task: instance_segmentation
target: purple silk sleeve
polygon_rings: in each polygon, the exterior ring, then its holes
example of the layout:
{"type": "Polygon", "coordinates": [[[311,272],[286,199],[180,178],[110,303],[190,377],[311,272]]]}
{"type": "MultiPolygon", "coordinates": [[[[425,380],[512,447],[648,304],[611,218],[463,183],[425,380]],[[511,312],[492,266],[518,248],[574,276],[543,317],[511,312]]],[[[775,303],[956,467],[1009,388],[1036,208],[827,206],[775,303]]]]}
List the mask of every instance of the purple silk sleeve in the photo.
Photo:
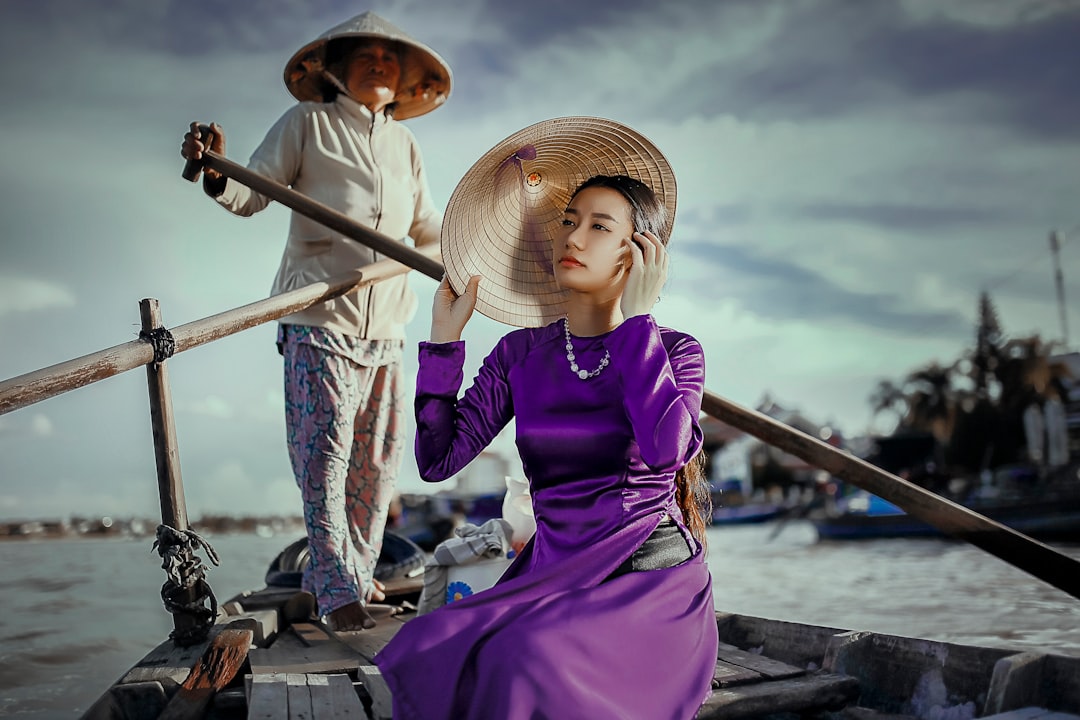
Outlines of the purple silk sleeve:
{"type": "Polygon", "coordinates": [[[684,335],[678,338],[670,349],[666,349],[652,315],[638,315],[628,319],[608,335],[604,343],[611,356],[611,366],[619,378],[624,409],[633,428],[642,461],[655,472],[674,472],[684,466],[702,447],[703,436],[699,423],[704,383],[704,354],[699,343],[691,337],[684,335]]]}
{"type": "Polygon", "coordinates": [[[459,401],[457,397],[462,383],[465,345],[462,341],[447,343],[420,342],[415,411],[417,428],[415,451],[420,477],[427,482],[439,482],[457,473],[491,442],[514,415],[505,361],[506,341],[505,336],[485,360],[473,384],[459,401]]]}

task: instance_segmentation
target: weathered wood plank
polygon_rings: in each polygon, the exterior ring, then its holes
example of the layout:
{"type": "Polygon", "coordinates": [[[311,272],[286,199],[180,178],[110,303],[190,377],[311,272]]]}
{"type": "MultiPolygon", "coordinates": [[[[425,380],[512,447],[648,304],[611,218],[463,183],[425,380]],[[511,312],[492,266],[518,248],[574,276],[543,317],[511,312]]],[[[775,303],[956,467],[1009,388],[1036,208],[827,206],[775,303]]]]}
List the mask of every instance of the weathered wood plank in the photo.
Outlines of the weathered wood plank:
{"type": "Polygon", "coordinates": [[[887,712],[903,712],[914,694],[924,685],[928,673],[932,674],[957,697],[967,697],[976,703],[976,715],[983,715],[983,698],[991,681],[995,665],[1000,659],[1015,653],[1003,649],[958,645],[936,641],[860,631],[834,635],[825,656],[824,670],[852,676],[860,682],[861,705],[887,712]]]}
{"type": "Polygon", "coordinates": [[[239,619],[233,622],[212,626],[207,640],[199,644],[185,648],[175,647],[170,639],[157,646],[124,675],[117,684],[158,681],[168,688],[174,687],[184,681],[190,673],[192,668],[216,636],[226,629],[243,630],[254,630],[255,622],[250,619],[239,619]]]}
{"type": "Polygon", "coordinates": [[[753,648],[754,651],[797,667],[813,670],[822,668],[825,654],[832,637],[846,630],[729,613],[718,611],[716,615],[719,641],[745,649],[753,648]]]}
{"type": "Polygon", "coordinates": [[[392,696],[389,688],[377,667],[373,665],[360,665],[358,674],[359,678],[372,701],[371,714],[371,720],[391,720],[393,715],[393,707],[392,696]]]}
{"type": "Polygon", "coordinates": [[[736,665],[753,671],[768,679],[780,679],[804,674],[806,671],[797,667],[760,655],[744,651],[734,646],[720,643],[718,650],[718,659],[730,665],[736,665]]]}
{"type": "Polygon", "coordinates": [[[376,627],[363,631],[335,633],[336,637],[342,642],[346,644],[368,662],[371,663],[376,653],[384,647],[403,625],[399,617],[383,611],[376,605],[368,606],[377,622],[376,627]]]}
{"type": "Polygon", "coordinates": [[[331,636],[322,628],[309,622],[297,622],[292,625],[292,629],[303,644],[309,647],[314,647],[319,645],[324,642],[331,641],[331,636]]]}
{"type": "Polygon", "coordinates": [[[280,606],[280,613],[288,624],[299,622],[310,622],[317,619],[319,615],[315,598],[310,592],[301,591],[296,593],[280,606]]]}
{"type": "Polygon", "coordinates": [[[311,624],[298,623],[278,635],[277,639],[270,647],[252,649],[248,656],[253,675],[276,672],[296,673],[345,672],[355,670],[362,659],[355,650],[324,631],[314,631],[311,624]],[[298,628],[305,632],[306,642],[297,635],[298,628]]]}
{"type": "MultiPolygon", "coordinates": [[[[171,640],[167,640],[152,650],[119,680],[117,684],[126,684],[156,681],[173,686],[180,684],[190,672],[191,668],[209,644],[209,640],[199,644],[185,648],[177,648],[171,640]]],[[[216,635],[215,630],[211,628],[211,638],[216,635]]]]}
{"type": "Polygon", "coordinates": [[[278,632],[279,620],[279,613],[273,609],[266,609],[246,611],[237,603],[231,603],[235,607],[230,607],[227,614],[219,614],[220,622],[234,622],[240,620],[250,620],[253,624],[251,628],[253,632],[253,644],[259,647],[264,647],[272,642],[278,632]]]}
{"type": "Polygon", "coordinates": [[[178,690],[173,696],[161,714],[159,720],[184,720],[201,718],[216,692],[226,686],[236,675],[246,658],[251,645],[253,634],[251,630],[226,629],[215,637],[178,690]]]}
{"type": "Polygon", "coordinates": [[[419,595],[423,589],[423,573],[421,568],[417,576],[409,577],[393,578],[385,582],[383,591],[387,598],[392,598],[404,595],[409,595],[414,594],[419,595]]]}
{"type": "Polygon", "coordinates": [[[316,720],[344,720],[348,718],[366,718],[367,714],[350,678],[346,675],[340,674],[327,675],[321,674],[308,674],[307,678],[313,714],[316,720]]]}
{"type": "Polygon", "coordinates": [[[994,666],[983,712],[984,715],[995,715],[1021,708],[1060,708],[1071,711],[1080,708],[1080,657],[1076,657],[1034,652],[1022,652],[1000,658],[994,666]]]}
{"type": "Polygon", "coordinates": [[[288,714],[288,699],[286,675],[282,673],[267,673],[250,677],[250,694],[248,700],[248,709],[247,720],[280,720],[288,714]]]}
{"type": "Polygon", "coordinates": [[[713,683],[713,688],[724,687],[735,685],[761,681],[763,678],[759,673],[740,666],[732,665],[718,659],[714,670],[713,683]]]}
{"type": "Polygon", "coordinates": [[[288,701],[288,720],[314,720],[310,691],[308,687],[306,675],[301,673],[287,673],[286,678],[288,701]]]}
{"type": "Polygon", "coordinates": [[[858,682],[854,678],[828,673],[814,672],[795,677],[713,690],[713,696],[703,704],[695,718],[699,720],[731,720],[778,713],[811,713],[821,710],[838,710],[858,696],[859,692],[858,682]]]}
{"type": "Polygon", "coordinates": [[[998,715],[1037,703],[1040,692],[1040,678],[1044,675],[1047,657],[1044,653],[1024,652],[1002,658],[995,663],[983,712],[987,715],[998,715]]]}

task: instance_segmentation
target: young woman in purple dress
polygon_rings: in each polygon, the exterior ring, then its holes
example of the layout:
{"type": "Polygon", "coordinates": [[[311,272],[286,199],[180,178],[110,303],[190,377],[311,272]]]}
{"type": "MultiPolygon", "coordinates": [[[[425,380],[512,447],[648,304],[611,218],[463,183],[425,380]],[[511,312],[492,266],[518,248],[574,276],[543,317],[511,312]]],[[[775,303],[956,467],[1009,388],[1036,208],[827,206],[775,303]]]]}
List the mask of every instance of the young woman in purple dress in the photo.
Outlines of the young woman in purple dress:
{"type": "Polygon", "coordinates": [[[710,691],[718,646],[709,570],[704,562],[703,483],[695,461],[703,442],[699,421],[705,361],[700,344],[688,334],[658,326],[650,313],[667,278],[671,196],[662,199],[645,183],[624,175],[600,175],[582,182],[551,226],[550,266],[563,293],[564,316],[544,326],[517,330],[503,337],[482,365],[471,387],[459,398],[465,349],[460,336],[489,278],[473,276],[459,295],[445,279],[435,295],[430,343],[421,343],[416,400],[418,466],[425,481],[440,481],[458,472],[515,417],[518,448],[530,483],[537,528],[534,537],[494,587],[409,621],[375,659],[394,695],[394,718],[438,719],[637,718],[652,720],[692,718],[710,691]]]}

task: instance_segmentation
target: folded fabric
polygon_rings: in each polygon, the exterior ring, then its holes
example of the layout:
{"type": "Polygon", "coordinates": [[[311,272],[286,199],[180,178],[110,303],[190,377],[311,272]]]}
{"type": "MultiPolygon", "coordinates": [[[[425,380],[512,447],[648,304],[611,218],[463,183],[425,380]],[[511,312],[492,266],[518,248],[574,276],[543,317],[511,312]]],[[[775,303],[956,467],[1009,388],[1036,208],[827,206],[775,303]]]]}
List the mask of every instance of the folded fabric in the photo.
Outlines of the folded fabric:
{"type": "Polygon", "coordinates": [[[455,537],[449,538],[438,545],[433,554],[433,559],[425,565],[424,584],[417,610],[418,614],[425,614],[445,604],[449,567],[462,565],[495,558],[512,556],[511,543],[513,530],[510,523],[500,518],[494,518],[479,526],[467,524],[455,529],[455,537]]]}

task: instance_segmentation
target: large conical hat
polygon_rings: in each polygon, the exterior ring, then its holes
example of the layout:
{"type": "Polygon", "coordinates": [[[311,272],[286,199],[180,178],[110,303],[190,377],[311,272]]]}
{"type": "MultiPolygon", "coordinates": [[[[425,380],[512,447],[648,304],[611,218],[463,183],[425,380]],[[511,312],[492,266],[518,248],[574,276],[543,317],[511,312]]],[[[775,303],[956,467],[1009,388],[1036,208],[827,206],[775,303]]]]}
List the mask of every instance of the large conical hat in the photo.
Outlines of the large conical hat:
{"type": "Polygon", "coordinates": [[[481,275],[476,310],[493,319],[519,327],[537,327],[551,322],[564,314],[565,295],[554,280],[551,246],[555,232],[575,188],[594,175],[627,175],[648,185],[667,209],[666,235],[670,237],[676,206],[676,185],[673,171],[663,154],[644,136],[615,121],[592,117],[566,117],[543,121],[519,131],[497,144],[476,162],[458,184],[447,205],[441,232],[441,248],[446,274],[455,292],[464,293],[470,276],[481,275]]]}
{"type": "Polygon", "coordinates": [[[452,75],[448,63],[430,48],[414,39],[399,28],[372,12],[365,12],[330,29],[295,53],[286,65],[284,75],[285,83],[291,94],[299,100],[321,102],[330,82],[325,78],[327,45],[332,41],[353,38],[372,38],[395,42],[401,49],[401,77],[394,101],[395,107],[394,118],[403,119],[424,115],[442,104],[451,93],[452,75]]]}

